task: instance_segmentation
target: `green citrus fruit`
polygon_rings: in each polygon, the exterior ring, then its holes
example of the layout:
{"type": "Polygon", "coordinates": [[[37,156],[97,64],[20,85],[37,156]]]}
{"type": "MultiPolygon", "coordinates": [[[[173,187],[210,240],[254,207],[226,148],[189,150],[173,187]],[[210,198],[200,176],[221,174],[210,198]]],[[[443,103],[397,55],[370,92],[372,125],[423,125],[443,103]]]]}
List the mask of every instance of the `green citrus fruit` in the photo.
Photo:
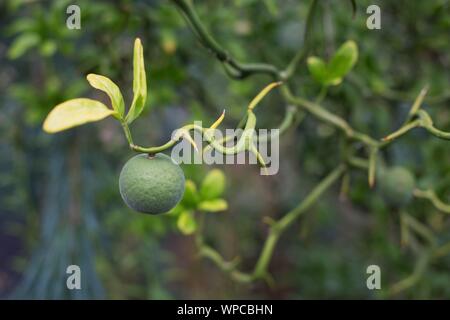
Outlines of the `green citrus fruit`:
{"type": "Polygon", "coordinates": [[[380,175],[379,181],[379,185],[382,193],[387,202],[394,206],[400,207],[405,205],[411,200],[415,186],[415,179],[411,172],[405,168],[397,166],[399,167],[385,168],[380,175]]]}
{"type": "Polygon", "coordinates": [[[119,186],[121,195],[126,204],[131,208],[140,212],[152,214],[157,214],[167,212],[177,205],[183,196],[184,190],[185,180],[183,171],[178,165],[174,163],[170,157],[161,153],[152,156],[145,154],[140,154],[130,159],[123,167],[119,179],[119,186]]]}

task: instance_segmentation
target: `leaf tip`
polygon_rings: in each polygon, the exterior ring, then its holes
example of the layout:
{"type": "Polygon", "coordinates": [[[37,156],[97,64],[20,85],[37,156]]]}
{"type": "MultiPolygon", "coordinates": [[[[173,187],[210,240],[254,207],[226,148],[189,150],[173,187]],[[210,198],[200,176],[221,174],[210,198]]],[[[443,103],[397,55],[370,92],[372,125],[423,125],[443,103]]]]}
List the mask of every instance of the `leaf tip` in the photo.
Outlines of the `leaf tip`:
{"type": "Polygon", "coordinates": [[[223,120],[225,116],[225,108],[217,120],[211,125],[209,129],[216,129],[220,124],[223,120]]]}
{"type": "Polygon", "coordinates": [[[49,134],[53,134],[57,131],[52,130],[50,126],[48,120],[47,122],[47,117],[42,126],[43,131],[49,134]]]}

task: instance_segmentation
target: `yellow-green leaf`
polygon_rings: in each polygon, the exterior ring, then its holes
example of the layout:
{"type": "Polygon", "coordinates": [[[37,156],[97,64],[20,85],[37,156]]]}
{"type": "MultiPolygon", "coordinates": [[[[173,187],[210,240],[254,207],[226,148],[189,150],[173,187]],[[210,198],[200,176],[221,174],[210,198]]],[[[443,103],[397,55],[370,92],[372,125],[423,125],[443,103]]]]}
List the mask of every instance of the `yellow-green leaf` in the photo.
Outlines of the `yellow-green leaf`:
{"type": "Polygon", "coordinates": [[[191,211],[186,210],[186,211],[181,212],[181,213],[178,218],[177,222],[177,226],[180,231],[185,235],[189,235],[195,232],[197,228],[197,223],[193,214],[191,211]]]}
{"type": "Polygon", "coordinates": [[[108,108],[102,103],[95,100],[84,98],[75,99],[69,100],[58,105],[49,113],[43,124],[43,129],[48,133],[53,133],[57,132],[90,122],[93,122],[101,120],[110,115],[114,114],[114,111],[108,108]]]}
{"type": "Polygon", "coordinates": [[[94,74],[90,74],[86,77],[91,86],[106,93],[109,97],[113,108],[121,118],[123,118],[125,109],[123,96],[119,88],[113,81],[106,77],[101,75],[94,74]]]}
{"type": "Polygon", "coordinates": [[[336,52],[332,58],[328,65],[328,77],[331,84],[336,84],[340,83],[339,79],[341,79],[352,69],[356,62],[358,58],[358,47],[354,41],[349,40],[344,43],[336,52]]]}
{"type": "Polygon", "coordinates": [[[358,49],[356,43],[353,41],[347,41],[338,49],[330,61],[326,63],[321,59],[317,57],[309,57],[307,61],[308,68],[314,79],[323,86],[337,85],[341,83],[343,78],[353,67],[355,65],[358,58],[358,49]]]}
{"type": "Polygon", "coordinates": [[[207,200],[214,199],[222,195],[225,188],[225,178],[224,174],[221,170],[217,169],[212,169],[208,174],[203,181],[201,186],[200,193],[202,200],[207,200]]]}
{"type": "Polygon", "coordinates": [[[203,201],[200,203],[198,208],[203,211],[213,212],[226,211],[228,207],[228,203],[223,199],[215,199],[213,200],[209,200],[203,201]]]}
{"type": "Polygon", "coordinates": [[[136,38],[134,45],[133,72],[134,77],[133,82],[133,89],[134,97],[129,111],[126,117],[126,120],[128,124],[132,123],[139,116],[143,110],[145,105],[147,94],[147,86],[142,44],[139,38],[136,38]]]}
{"type": "Polygon", "coordinates": [[[328,73],[326,64],[325,63],[322,59],[318,57],[312,56],[307,59],[307,66],[311,74],[316,81],[323,85],[326,85],[327,79],[327,73],[328,73]]]}
{"type": "Polygon", "coordinates": [[[197,188],[196,187],[195,183],[191,180],[186,180],[185,185],[185,190],[183,198],[181,202],[186,208],[195,208],[197,204],[198,200],[197,188]]]}

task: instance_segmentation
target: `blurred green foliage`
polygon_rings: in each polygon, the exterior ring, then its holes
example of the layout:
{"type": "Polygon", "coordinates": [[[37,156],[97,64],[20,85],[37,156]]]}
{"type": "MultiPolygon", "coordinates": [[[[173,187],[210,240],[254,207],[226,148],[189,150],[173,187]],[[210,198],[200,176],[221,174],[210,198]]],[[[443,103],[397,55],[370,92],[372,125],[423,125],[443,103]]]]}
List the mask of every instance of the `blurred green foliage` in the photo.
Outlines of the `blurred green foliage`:
{"type": "MultiPolygon", "coordinates": [[[[107,101],[102,93],[89,90],[84,76],[92,72],[107,75],[123,88],[132,82],[132,55],[133,39],[140,37],[144,45],[148,84],[147,109],[133,127],[134,137],[145,145],[154,145],[166,141],[173,129],[196,118],[210,124],[223,109],[227,110],[224,126],[234,128],[248,102],[271,79],[257,75],[242,81],[231,81],[217,62],[198,42],[175,7],[163,0],[47,1],[6,0],[0,3],[0,243],[0,296],[22,298],[375,298],[377,294],[366,289],[366,267],[371,264],[381,265],[383,287],[412,273],[416,258],[413,251],[401,248],[398,211],[384,202],[377,190],[368,188],[364,172],[356,172],[350,177],[351,191],[346,200],[340,199],[337,185],[280,242],[271,265],[277,284],[273,289],[260,282],[249,286],[236,285],[210,263],[196,258],[193,240],[179,234],[172,215],[149,217],[132,212],[122,203],[117,184],[120,167],[132,155],[118,125],[112,119],[53,137],[42,132],[41,125],[46,114],[58,103],[81,95],[107,101]],[[83,271],[81,292],[65,290],[65,267],[77,263],[83,271]],[[66,9],[70,3],[81,7],[81,30],[70,30],[65,27],[66,9]]],[[[322,0],[312,36],[313,54],[327,61],[342,43],[351,38],[359,45],[359,58],[353,71],[338,87],[330,87],[323,106],[344,117],[357,129],[379,138],[399,127],[405,118],[411,102],[425,83],[431,87],[425,107],[440,128],[449,130],[448,91],[450,76],[450,5],[448,0],[415,1],[361,0],[354,19],[349,1],[322,0]],[[365,9],[370,4],[378,4],[382,10],[382,30],[367,30],[365,9]]],[[[265,236],[264,216],[279,217],[298,203],[338,161],[338,139],[335,129],[307,116],[302,124],[282,138],[280,171],[277,176],[262,177],[254,166],[222,166],[228,179],[224,196],[228,203],[228,211],[204,216],[208,222],[206,239],[227,257],[244,256],[243,267],[252,266],[265,236]]],[[[195,4],[203,21],[226,48],[239,59],[246,61],[267,61],[283,68],[301,46],[308,1],[243,0],[199,1],[195,4]]],[[[383,151],[384,163],[408,167],[422,186],[433,186],[442,200],[450,200],[450,168],[448,143],[436,139],[417,129],[383,151]]],[[[399,295],[408,298],[450,298],[450,259],[448,255],[432,264],[414,288],[399,295]]],[[[422,200],[415,200],[405,210],[432,228],[440,244],[450,240],[450,223],[448,218],[422,200]]],[[[282,117],[283,101],[277,93],[264,99],[258,119],[261,127],[274,128],[282,117]]],[[[292,83],[299,95],[311,98],[319,94],[320,86],[311,76],[305,64],[298,68],[292,83]]],[[[184,165],[187,179],[201,182],[211,168],[206,166],[184,165]]],[[[126,103],[131,102],[132,92],[123,92],[126,103]]]]}

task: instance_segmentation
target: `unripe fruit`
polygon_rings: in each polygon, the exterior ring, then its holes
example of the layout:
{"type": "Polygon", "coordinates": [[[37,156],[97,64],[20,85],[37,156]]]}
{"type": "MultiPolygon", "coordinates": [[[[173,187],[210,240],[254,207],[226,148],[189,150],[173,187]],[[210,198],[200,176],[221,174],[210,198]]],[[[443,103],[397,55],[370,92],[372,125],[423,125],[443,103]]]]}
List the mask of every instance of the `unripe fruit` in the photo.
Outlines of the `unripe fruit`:
{"type": "Polygon", "coordinates": [[[131,208],[137,211],[150,214],[158,214],[170,211],[182,199],[184,192],[185,178],[182,170],[169,156],[159,153],[153,156],[145,154],[140,154],[128,160],[122,169],[119,179],[119,186],[121,195],[125,203],[131,208]]]}
{"type": "Polygon", "coordinates": [[[394,206],[399,207],[403,206],[409,203],[413,195],[413,191],[415,187],[415,179],[409,170],[403,167],[393,167],[391,168],[385,168],[380,175],[379,182],[379,186],[383,196],[389,204],[394,206]]]}

